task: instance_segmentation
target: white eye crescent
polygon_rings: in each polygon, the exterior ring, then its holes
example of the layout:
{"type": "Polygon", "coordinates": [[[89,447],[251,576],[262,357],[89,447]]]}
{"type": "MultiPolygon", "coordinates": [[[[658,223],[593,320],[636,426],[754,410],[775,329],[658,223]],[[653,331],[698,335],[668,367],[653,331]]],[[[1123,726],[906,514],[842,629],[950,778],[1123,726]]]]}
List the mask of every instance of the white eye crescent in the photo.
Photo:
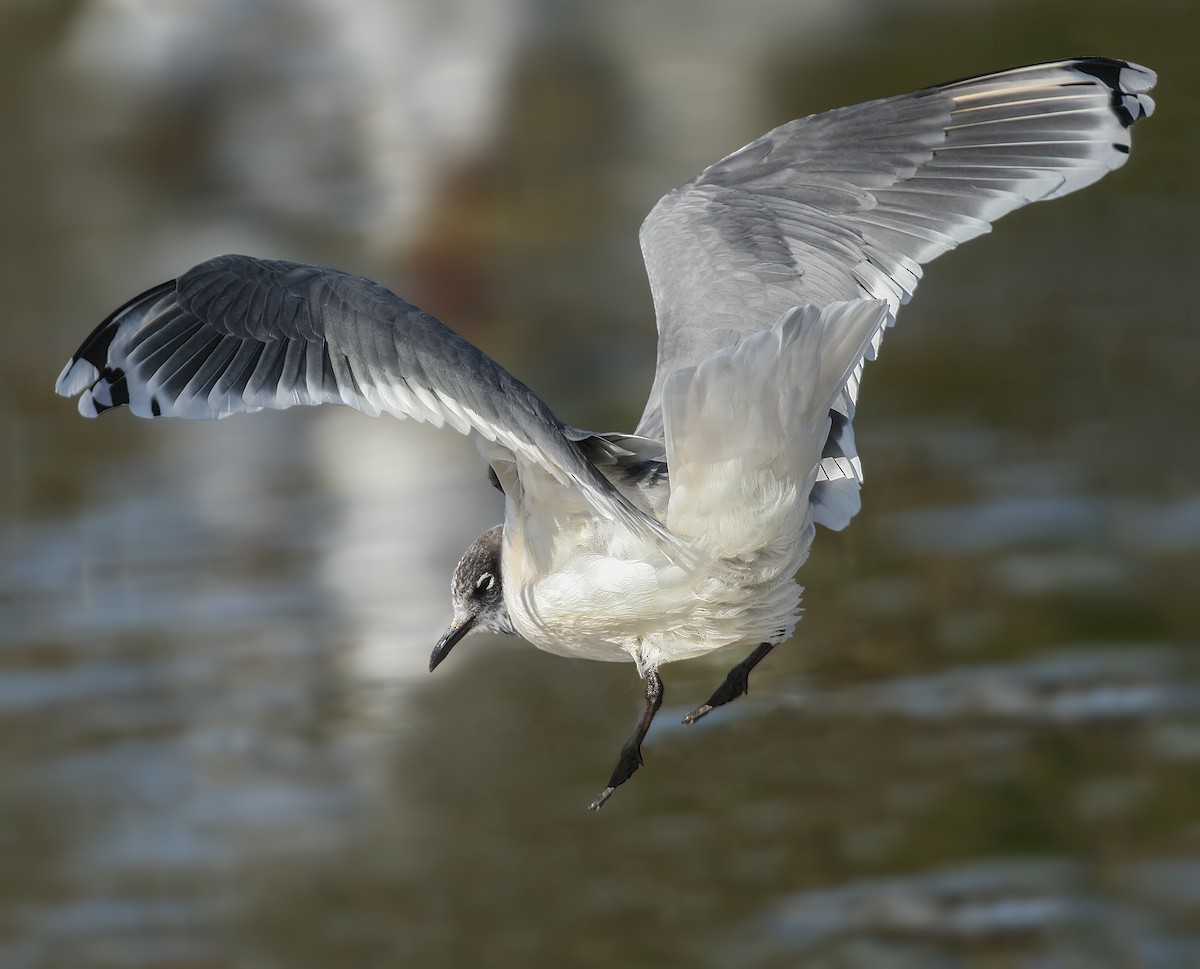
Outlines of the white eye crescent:
{"type": "Polygon", "coordinates": [[[477,590],[486,591],[491,591],[495,584],[495,577],[490,573],[483,573],[477,580],[475,585],[477,590]]]}

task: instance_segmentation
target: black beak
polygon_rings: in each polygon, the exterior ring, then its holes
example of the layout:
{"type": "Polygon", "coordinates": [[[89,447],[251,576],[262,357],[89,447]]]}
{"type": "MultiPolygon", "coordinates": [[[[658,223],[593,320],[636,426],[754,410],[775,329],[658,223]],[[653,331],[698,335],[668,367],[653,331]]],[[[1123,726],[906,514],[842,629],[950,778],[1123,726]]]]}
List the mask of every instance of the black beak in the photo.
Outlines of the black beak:
{"type": "Polygon", "coordinates": [[[456,644],[471,631],[477,618],[473,615],[468,617],[460,623],[456,622],[451,625],[438,641],[434,648],[430,658],[429,669],[431,673],[440,664],[456,644]]]}

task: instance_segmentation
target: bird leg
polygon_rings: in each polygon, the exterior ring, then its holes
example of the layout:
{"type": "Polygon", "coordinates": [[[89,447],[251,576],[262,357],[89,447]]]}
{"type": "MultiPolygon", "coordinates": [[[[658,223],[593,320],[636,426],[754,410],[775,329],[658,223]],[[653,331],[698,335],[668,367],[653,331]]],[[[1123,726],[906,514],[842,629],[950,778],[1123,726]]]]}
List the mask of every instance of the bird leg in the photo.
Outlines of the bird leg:
{"type": "Polygon", "coordinates": [[[730,670],[725,679],[708,700],[685,716],[683,722],[690,725],[706,715],[716,707],[728,703],[748,691],[748,678],[751,671],[774,647],[774,643],[764,642],[757,647],[748,657],[730,670]]]}
{"type": "Polygon", "coordinates": [[[615,768],[607,785],[590,805],[590,810],[599,810],[619,786],[629,779],[632,775],[643,763],[641,745],[655,715],[661,706],[663,697],[663,686],[662,681],[656,669],[649,669],[645,675],[645,708],[632,735],[622,748],[615,768]]]}

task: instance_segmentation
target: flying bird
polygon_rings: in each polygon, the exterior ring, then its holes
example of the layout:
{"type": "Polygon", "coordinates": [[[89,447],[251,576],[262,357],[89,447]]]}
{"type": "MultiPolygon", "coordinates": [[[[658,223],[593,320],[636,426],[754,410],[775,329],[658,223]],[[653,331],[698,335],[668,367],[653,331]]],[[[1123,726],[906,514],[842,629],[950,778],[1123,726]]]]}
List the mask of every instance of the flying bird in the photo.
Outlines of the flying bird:
{"type": "Polygon", "coordinates": [[[662,665],[724,649],[748,650],[710,697],[684,718],[690,724],[743,693],[753,667],[794,632],[802,589],[794,580],[812,545],[816,525],[843,529],[860,508],[862,470],[852,426],[863,370],[917,285],[925,263],[987,231],[996,219],[1031,202],[1057,198],[1091,184],[1128,160],[1131,125],[1153,112],[1154,72],[1127,61],[1081,57],[1001,71],[793,120],[751,142],[660,199],[641,225],[640,240],[658,320],[657,368],[642,415],[633,433],[599,433],[566,424],[531,390],[449,327],[372,281],[327,268],[233,254],[215,257],[125,303],[98,326],[69,360],[55,386],[88,417],[125,405],[140,417],[218,418],[261,409],[332,403],[451,427],[474,440],[504,498],[504,520],[471,543],[450,582],[453,619],[431,653],[432,671],[467,634],[482,630],[516,635],[559,656],[631,662],[644,681],[645,708],[593,810],[642,765],[642,743],[663,698],[662,665]]]}

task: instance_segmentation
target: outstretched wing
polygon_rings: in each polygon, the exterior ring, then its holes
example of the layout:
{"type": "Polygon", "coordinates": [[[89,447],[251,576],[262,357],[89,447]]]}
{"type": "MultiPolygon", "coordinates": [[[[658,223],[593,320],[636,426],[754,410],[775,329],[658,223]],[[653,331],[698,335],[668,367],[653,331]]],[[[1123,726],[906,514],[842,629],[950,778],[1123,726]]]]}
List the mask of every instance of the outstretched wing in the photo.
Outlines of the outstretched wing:
{"type": "MultiPolygon", "coordinates": [[[[925,262],[990,229],[991,222],[1030,202],[1059,197],[1088,185],[1125,163],[1130,147],[1129,126],[1152,111],[1153,71],[1123,61],[1086,57],[1004,71],[819,114],[785,124],[719,162],[658,202],[641,227],[641,242],[656,309],[659,338],[656,376],[637,434],[662,439],[662,387],[670,374],[771,325],[792,306],[865,298],[887,299],[894,311],[913,294],[925,262]]],[[[847,421],[834,422],[832,436],[848,434],[862,365],[858,365],[833,410],[847,421]]],[[[830,455],[856,461],[851,445],[830,455]]],[[[873,358],[882,330],[866,355],[873,358]]]]}
{"type": "Polygon", "coordinates": [[[668,533],[619,494],[572,440],[581,433],[562,424],[539,397],[468,341],[431,316],[369,280],[320,267],[234,255],[214,258],[124,304],[93,331],[59,375],[56,390],[65,397],[80,394],[79,411],[89,418],[123,404],[142,417],[220,418],[236,413],[326,403],[344,403],[374,416],[383,412],[475,434],[512,452],[519,463],[535,464],[562,483],[576,486],[593,507],[662,545],[675,544],[668,533]]]}

